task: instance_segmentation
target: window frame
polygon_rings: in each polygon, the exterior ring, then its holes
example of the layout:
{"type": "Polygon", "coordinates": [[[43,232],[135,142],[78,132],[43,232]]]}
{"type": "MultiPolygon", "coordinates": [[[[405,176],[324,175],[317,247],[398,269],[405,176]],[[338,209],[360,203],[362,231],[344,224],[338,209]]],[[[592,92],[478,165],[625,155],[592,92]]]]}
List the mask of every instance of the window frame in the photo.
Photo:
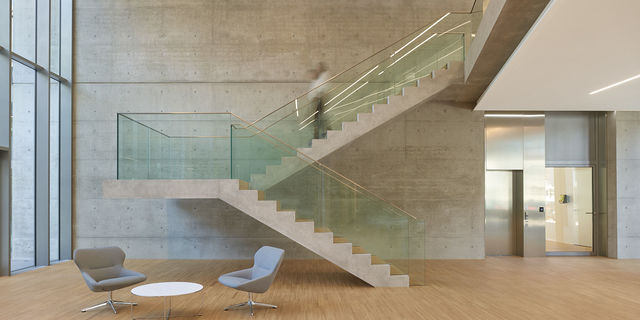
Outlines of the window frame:
{"type": "Polygon", "coordinates": [[[72,181],[71,177],[72,145],[72,25],[73,0],[36,0],[35,35],[35,59],[28,59],[12,50],[12,21],[11,13],[14,0],[0,0],[0,123],[0,187],[0,276],[13,274],[57,262],[50,260],[50,215],[55,213],[50,211],[51,174],[50,147],[51,96],[50,88],[52,79],[59,83],[58,104],[59,111],[58,138],[58,201],[59,233],[58,244],[60,261],[72,259],[72,212],[72,181]],[[34,188],[35,196],[35,267],[18,270],[11,270],[11,178],[11,134],[13,127],[11,97],[11,64],[12,60],[35,70],[35,100],[36,119],[34,128],[36,137],[35,148],[36,168],[34,188]],[[58,30],[58,54],[52,55],[51,8],[54,1],[59,3],[58,30]],[[58,73],[50,70],[52,56],[58,58],[58,73]]]}

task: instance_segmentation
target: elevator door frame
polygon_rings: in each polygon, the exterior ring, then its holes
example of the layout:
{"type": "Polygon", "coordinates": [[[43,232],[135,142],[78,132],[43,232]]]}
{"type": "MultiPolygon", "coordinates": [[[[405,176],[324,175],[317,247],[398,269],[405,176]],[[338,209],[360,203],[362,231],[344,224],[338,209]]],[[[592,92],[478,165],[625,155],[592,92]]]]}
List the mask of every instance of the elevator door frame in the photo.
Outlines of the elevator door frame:
{"type": "Polygon", "coordinates": [[[596,168],[592,165],[554,165],[550,166],[545,166],[545,169],[550,168],[591,168],[591,186],[592,208],[592,245],[592,251],[545,251],[547,256],[593,256],[597,255],[599,242],[598,240],[597,230],[598,216],[596,190],[597,185],[596,168]]]}

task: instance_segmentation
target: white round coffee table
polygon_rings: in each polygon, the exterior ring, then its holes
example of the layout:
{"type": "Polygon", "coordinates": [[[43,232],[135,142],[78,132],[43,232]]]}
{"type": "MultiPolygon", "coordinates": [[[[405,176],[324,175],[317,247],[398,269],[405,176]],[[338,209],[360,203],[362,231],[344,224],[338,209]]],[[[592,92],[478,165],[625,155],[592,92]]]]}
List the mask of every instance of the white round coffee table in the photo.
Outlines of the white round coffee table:
{"type": "MultiPolygon", "coordinates": [[[[136,288],[131,289],[131,293],[137,296],[146,297],[160,297],[164,298],[163,303],[163,312],[162,316],[138,318],[133,318],[133,310],[131,314],[132,319],[139,319],[158,318],[169,319],[171,316],[171,297],[195,293],[200,291],[204,288],[201,284],[189,282],[161,282],[157,283],[153,283],[135,287],[136,288]]],[[[183,317],[186,315],[175,315],[172,317],[183,317]]],[[[201,316],[201,312],[197,314],[188,316],[201,316]]],[[[200,311],[203,308],[201,303],[200,311]]]]}

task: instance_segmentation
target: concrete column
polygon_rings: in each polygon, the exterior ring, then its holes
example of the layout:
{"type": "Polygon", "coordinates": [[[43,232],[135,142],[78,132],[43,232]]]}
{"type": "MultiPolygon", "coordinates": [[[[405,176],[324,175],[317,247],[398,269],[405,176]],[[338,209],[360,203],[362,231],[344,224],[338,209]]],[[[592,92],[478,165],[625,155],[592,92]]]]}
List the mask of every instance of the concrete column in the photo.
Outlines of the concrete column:
{"type": "Polygon", "coordinates": [[[640,178],[640,112],[615,112],[609,114],[608,131],[609,135],[608,139],[609,189],[609,256],[620,258],[640,258],[640,186],[638,182],[640,178]]]}

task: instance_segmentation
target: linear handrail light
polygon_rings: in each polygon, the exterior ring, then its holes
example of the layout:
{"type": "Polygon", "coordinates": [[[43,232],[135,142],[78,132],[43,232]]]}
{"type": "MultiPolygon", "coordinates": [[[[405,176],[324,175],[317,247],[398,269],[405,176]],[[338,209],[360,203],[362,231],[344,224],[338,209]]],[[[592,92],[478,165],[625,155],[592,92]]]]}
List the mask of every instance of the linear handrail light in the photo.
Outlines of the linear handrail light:
{"type": "Polygon", "coordinates": [[[440,37],[445,34],[447,34],[452,31],[458,28],[470,23],[471,21],[469,20],[465,22],[446,31],[439,34],[438,37],[440,37]]]}
{"type": "Polygon", "coordinates": [[[320,111],[315,111],[314,113],[309,116],[301,122],[298,124],[302,125],[305,122],[310,119],[320,111]]]}
{"type": "Polygon", "coordinates": [[[326,106],[330,103],[335,99],[341,95],[352,87],[357,83],[368,75],[379,67],[379,65],[376,65],[375,67],[370,70],[362,76],[341,92],[335,96],[326,103],[323,105],[326,106]]]}
{"type": "Polygon", "coordinates": [[[327,112],[331,111],[333,109],[337,106],[343,101],[352,95],[363,87],[369,83],[369,81],[367,81],[360,86],[354,90],[349,94],[343,98],[326,111],[327,112]]]}
{"type": "Polygon", "coordinates": [[[543,114],[485,114],[484,117],[503,118],[527,118],[542,117],[546,116],[543,114]]]}
{"type": "Polygon", "coordinates": [[[390,57],[392,57],[402,50],[410,44],[432,28],[444,19],[451,14],[451,12],[447,12],[447,13],[431,25],[426,29],[403,46],[399,49],[394,52],[390,57]]]}
{"type": "Polygon", "coordinates": [[[640,78],[640,74],[637,75],[610,85],[597,90],[593,91],[588,94],[592,95],[596,94],[598,93],[609,89],[623,84],[637,79],[640,78]]]}
{"type": "Polygon", "coordinates": [[[387,69],[394,65],[408,55],[421,46],[425,43],[427,42],[437,35],[437,33],[435,33],[429,37],[425,40],[403,55],[388,66],[387,66],[386,70],[387,69]]]}

